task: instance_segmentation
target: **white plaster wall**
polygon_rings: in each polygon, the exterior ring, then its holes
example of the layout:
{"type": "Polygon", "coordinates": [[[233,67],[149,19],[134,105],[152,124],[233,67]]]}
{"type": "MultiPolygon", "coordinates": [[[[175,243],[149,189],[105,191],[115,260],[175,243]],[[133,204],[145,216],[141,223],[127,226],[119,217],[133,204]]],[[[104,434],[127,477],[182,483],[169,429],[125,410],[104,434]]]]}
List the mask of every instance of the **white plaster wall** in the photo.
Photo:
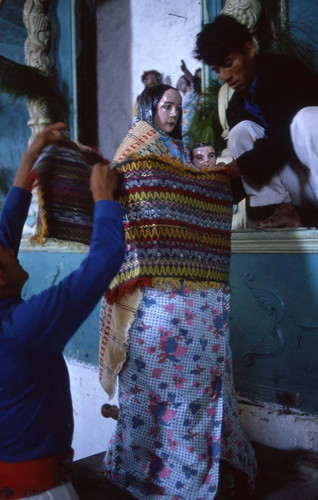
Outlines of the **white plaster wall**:
{"type": "Polygon", "coordinates": [[[258,406],[249,404],[241,403],[239,407],[241,421],[246,433],[250,440],[263,444],[270,447],[287,450],[304,450],[318,453],[318,416],[310,415],[291,409],[289,413],[284,412],[282,407],[272,404],[266,404],[258,406]]]}
{"type": "MultiPolygon", "coordinates": [[[[98,368],[71,360],[67,360],[67,364],[70,377],[74,416],[74,427],[73,448],[75,453],[74,458],[75,460],[95,454],[106,450],[110,439],[115,429],[116,421],[110,418],[104,418],[101,414],[101,409],[102,405],[109,402],[107,395],[100,385],[98,377],[98,368]]],[[[110,403],[117,404],[117,394],[110,403]]]]}
{"type": "Polygon", "coordinates": [[[99,146],[104,155],[111,159],[120,143],[133,122],[132,110],[136,99],[144,87],[141,81],[141,75],[146,70],[154,69],[171,78],[172,85],[176,85],[178,79],[182,73],[180,67],[183,58],[192,74],[201,65],[192,55],[195,44],[196,35],[201,29],[201,0],[131,0],[108,0],[98,3],[97,16],[98,101],[98,114],[99,146]]]}
{"type": "Polygon", "coordinates": [[[97,94],[99,148],[107,158],[112,159],[117,147],[131,125],[131,104],[132,100],[131,65],[131,49],[132,51],[130,0],[109,0],[98,3],[97,14],[97,74],[98,96],[97,94]]]}
{"type": "Polygon", "coordinates": [[[196,68],[200,67],[201,63],[192,56],[195,45],[197,33],[201,30],[201,0],[147,0],[143,1],[137,0],[131,0],[132,24],[132,85],[134,98],[145,88],[140,78],[144,70],[155,69],[171,79],[171,83],[174,87],[182,73],[180,68],[181,58],[185,61],[190,71],[194,74],[196,68]]]}

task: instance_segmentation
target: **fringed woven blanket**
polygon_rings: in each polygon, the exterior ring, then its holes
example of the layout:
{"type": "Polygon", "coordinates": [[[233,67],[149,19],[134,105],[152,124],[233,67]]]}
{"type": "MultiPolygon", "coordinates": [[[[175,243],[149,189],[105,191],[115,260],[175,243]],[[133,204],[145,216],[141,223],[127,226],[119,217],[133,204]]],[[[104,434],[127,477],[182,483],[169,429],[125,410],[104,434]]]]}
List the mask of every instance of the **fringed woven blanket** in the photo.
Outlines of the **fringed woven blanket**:
{"type": "Polygon", "coordinates": [[[94,203],[90,189],[90,178],[92,165],[99,161],[107,161],[94,151],[80,150],[75,143],[71,143],[66,147],[52,145],[44,148],[35,165],[33,172],[35,176],[40,209],[40,219],[37,224],[35,235],[31,239],[31,243],[37,243],[44,244],[47,238],[89,244],[93,226],[94,203]]]}
{"type": "Polygon", "coordinates": [[[229,274],[231,243],[232,198],[229,177],[223,169],[206,172],[200,172],[172,158],[149,155],[145,157],[133,157],[117,165],[117,170],[121,177],[119,201],[125,206],[126,214],[124,227],[125,231],[126,252],[125,259],[117,275],[110,285],[107,297],[109,301],[118,300],[124,295],[144,286],[151,286],[164,289],[169,286],[176,290],[185,285],[193,290],[210,288],[229,283],[229,274]]]}
{"type": "Polygon", "coordinates": [[[138,291],[149,287],[179,291],[185,288],[192,290],[216,289],[229,284],[229,274],[231,243],[232,198],[229,178],[223,169],[201,173],[171,158],[160,158],[151,156],[130,158],[116,167],[121,179],[121,190],[119,199],[126,209],[124,226],[126,247],[125,260],[105,295],[102,302],[100,322],[100,369],[99,376],[101,384],[111,398],[114,394],[116,379],[126,359],[130,327],[133,321],[142,296],[138,291]]]}
{"type": "Polygon", "coordinates": [[[177,143],[167,136],[162,135],[149,124],[141,121],[131,128],[116,153],[112,166],[120,174],[120,187],[119,200],[126,210],[124,229],[125,233],[126,251],[124,263],[103,298],[100,319],[100,383],[111,398],[115,389],[117,375],[125,362],[129,338],[129,331],[142,297],[140,290],[149,287],[163,289],[180,290],[186,286],[189,291],[220,287],[228,284],[231,244],[232,195],[229,177],[223,168],[206,172],[200,172],[180,161],[185,155],[177,143]]]}

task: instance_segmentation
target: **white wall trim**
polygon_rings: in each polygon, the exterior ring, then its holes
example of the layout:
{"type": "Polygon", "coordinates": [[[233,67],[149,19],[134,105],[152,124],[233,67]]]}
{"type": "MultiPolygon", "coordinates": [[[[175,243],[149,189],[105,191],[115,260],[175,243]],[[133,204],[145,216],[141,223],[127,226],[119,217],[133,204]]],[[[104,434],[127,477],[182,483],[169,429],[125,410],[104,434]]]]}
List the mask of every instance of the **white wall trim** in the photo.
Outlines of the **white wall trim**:
{"type": "Polygon", "coordinates": [[[34,245],[30,243],[30,237],[23,237],[21,241],[20,251],[27,252],[53,252],[68,253],[72,252],[83,253],[88,253],[88,245],[78,243],[59,240],[48,239],[44,245],[38,244],[34,245]]]}
{"type": "Polygon", "coordinates": [[[298,229],[273,229],[260,231],[254,230],[232,230],[232,252],[235,253],[257,254],[272,253],[279,254],[277,253],[287,254],[291,253],[295,254],[300,253],[318,253],[318,229],[296,228],[298,229]]]}
{"type": "MultiPolygon", "coordinates": [[[[285,229],[260,231],[252,230],[232,230],[232,253],[257,254],[271,253],[278,254],[291,254],[318,253],[318,229],[310,229],[300,228],[298,229],[285,229]]],[[[84,253],[88,251],[88,245],[78,243],[59,240],[48,239],[44,245],[37,244],[31,245],[29,236],[22,238],[20,248],[21,251],[28,252],[46,251],[47,252],[79,252],[84,253]]]]}
{"type": "Polygon", "coordinates": [[[260,403],[262,404],[256,405],[246,401],[239,400],[239,411],[242,425],[247,435],[250,440],[270,447],[286,450],[304,450],[318,453],[318,416],[308,414],[292,409],[287,412],[279,405],[260,403]]]}

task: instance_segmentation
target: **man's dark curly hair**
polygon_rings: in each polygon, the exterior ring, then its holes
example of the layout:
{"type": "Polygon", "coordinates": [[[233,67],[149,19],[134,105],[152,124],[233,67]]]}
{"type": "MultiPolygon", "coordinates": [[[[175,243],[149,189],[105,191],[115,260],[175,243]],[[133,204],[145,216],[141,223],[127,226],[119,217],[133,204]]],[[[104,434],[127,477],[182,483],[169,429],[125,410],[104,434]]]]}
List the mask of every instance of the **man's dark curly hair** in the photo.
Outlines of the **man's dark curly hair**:
{"type": "Polygon", "coordinates": [[[206,24],[202,30],[197,36],[194,54],[197,59],[202,60],[208,65],[221,65],[225,60],[228,55],[232,52],[243,52],[246,43],[252,40],[252,38],[246,26],[242,24],[232,17],[227,15],[221,15],[216,17],[213,23],[206,24]]]}
{"type": "Polygon", "coordinates": [[[162,82],[163,75],[157,71],[155,70],[147,70],[149,71],[144,71],[141,77],[141,80],[144,84],[148,75],[151,74],[153,77],[155,85],[161,84],[162,82]]]}

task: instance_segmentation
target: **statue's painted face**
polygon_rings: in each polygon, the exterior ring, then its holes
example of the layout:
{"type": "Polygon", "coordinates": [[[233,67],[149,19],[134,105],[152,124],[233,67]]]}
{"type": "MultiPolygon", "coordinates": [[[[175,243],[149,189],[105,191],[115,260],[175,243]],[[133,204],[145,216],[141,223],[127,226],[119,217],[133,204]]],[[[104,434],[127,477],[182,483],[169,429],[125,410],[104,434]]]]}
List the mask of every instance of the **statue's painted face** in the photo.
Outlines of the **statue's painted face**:
{"type": "Polygon", "coordinates": [[[168,135],[172,133],[178,121],[179,115],[182,110],[182,100],[180,95],[178,91],[174,89],[168,89],[163,95],[157,105],[157,111],[154,118],[154,124],[168,135]]]}
{"type": "Polygon", "coordinates": [[[192,160],[194,165],[199,169],[206,168],[214,168],[216,165],[216,154],[214,148],[211,146],[206,146],[202,147],[194,148],[192,152],[193,160],[192,160]]]}

